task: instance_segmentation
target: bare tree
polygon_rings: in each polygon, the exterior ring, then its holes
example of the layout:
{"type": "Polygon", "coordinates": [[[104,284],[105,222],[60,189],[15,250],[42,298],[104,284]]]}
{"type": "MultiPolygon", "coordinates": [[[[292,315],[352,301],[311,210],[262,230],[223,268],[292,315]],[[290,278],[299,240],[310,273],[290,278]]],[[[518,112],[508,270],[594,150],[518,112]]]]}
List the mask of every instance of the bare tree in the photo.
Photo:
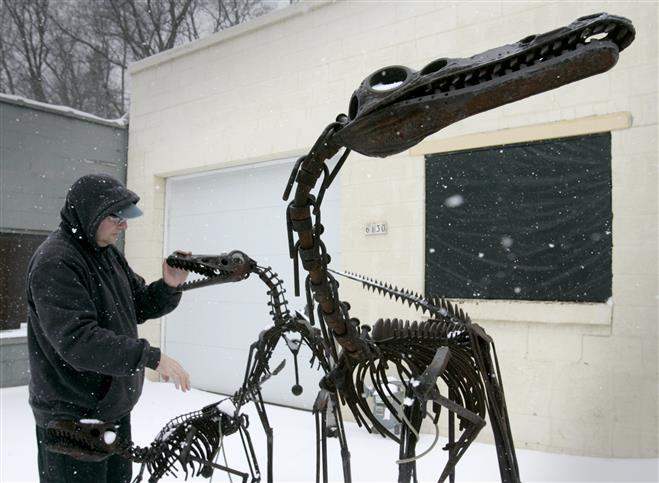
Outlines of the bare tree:
{"type": "Polygon", "coordinates": [[[275,9],[275,4],[271,2],[265,2],[261,0],[206,0],[202,8],[213,21],[213,32],[217,32],[239,24],[267,13],[275,9]]]}
{"type": "Polygon", "coordinates": [[[137,0],[106,0],[101,13],[112,30],[112,34],[121,37],[132,53],[132,58],[138,60],[172,48],[177,45],[181,31],[187,24],[185,22],[193,0],[164,0],[158,1],[146,0],[146,2],[137,0]]]}
{"type": "Polygon", "coordinates": [[[106,117],[119,117],[126,111],[129,97],[126,86],[126,72],[128,63],[148,57],[209,34],[241,23],[273,10],[277,6],[269,0],[105,0],[101,1],[73,0],[0,0],[0,91],[21,95],[45,102],[59,103],[106,117]]]}
{"type": "Polygon", "coordinates": [[[8,59],[9,65],[21,62],[27,70],[15,80],[27,81],[29,85],[29,92],[35,100],[47,102],[44,74],[45,65],[49,50],[46,35],[48,29],[49,9],[49,0],[2,0],[3,11],[12,22],[16,35],[11,51],[7,55],[13,58],[8,59]]]}
{"type": "Polygon", "coordinates": [[[17,84],[15,79],[17,74],[17,62],[14,55],[17,51],[16,43],[17,38],[16,30],[13,22],[9,16],[8,12],[3,3],[0,3],[0,32],[3,32],[0,36],[0,92],[6,92],[15,93],[17,88],[17,84]]]}
{"type": "Polygon", "coordinates": [[[72,90],[76,90],[76,100],[66,98],[62,94],[62,103],[105,117],[119,117],[126,111],[127,99],[125,76],[129,58],[126,44],[108,19],[108,14],[105,3],[69,2],[58,7],[51,12],[51,19],[55,29],[57,59],[51,67],[55,72],[59,69],[67,71],[55,76],[60,80],[68,79],[77,83],[75,88],[60,82],[58,92],[63,94],[72,90]],[[71,65],[67,68],[63,68],[67,64],[71,65]]]}

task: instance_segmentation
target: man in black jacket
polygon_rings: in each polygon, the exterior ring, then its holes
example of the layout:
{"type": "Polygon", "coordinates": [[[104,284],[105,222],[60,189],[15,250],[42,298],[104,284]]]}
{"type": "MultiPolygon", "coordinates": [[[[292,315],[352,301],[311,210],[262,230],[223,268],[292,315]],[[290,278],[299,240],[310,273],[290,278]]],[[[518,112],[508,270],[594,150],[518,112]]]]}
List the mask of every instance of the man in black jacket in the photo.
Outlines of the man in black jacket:
{"type": "Polygon", "coordinates": [[[179,389],[186,391],[190,388],[189,375],[179,364],[143,339],[138,338],[137,324],[167,314],[178,305],[182,293],[176,287],[185,281],[188,272],[163,265],[163,278],[148,285],[129,266],[123,255],[113,244],[127,227],[126,219],[143,214],[136,205],[140,198],[115,179],[106,175],[88,175],[77,180],[69,190],[61,215],[61,224],[36,251],[30,262],[27,275],[28,343],[31,378],[29,386],[30,403],[36,420],[40,482],[122,483],[131,481],[132,463],[116,455],[101,462],[84,462],[45,450],[45,428],[49,421],[56,419],[92,419],[117,423],[119,436],[130,439],[130,412],[140,397],[146,367],[156,370],[164,380],[172,379],[179,389]]]}

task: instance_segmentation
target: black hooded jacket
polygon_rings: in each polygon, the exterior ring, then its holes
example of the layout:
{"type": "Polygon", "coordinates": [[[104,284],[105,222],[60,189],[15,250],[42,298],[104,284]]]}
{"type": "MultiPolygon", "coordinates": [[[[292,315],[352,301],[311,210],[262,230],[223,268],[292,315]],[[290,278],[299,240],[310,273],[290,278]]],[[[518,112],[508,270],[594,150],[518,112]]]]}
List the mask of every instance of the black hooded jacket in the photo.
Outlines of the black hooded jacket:
{"type": "Polygon", "coordinates": [[[106,421],[114,421],[128,414],[136,403],[142,391],[145,367],[156,369],[160,358],[160,350],[150,346],[146,339],[138,339],[137,324],[167,314],[177,306],[182,293],[166,285],[162,279],[149,285],[131,269],[121,252],[113,245],[100,248],[94,238],[98,227],[105,217],[139,200],[138,196],[112,177],[104,175],[89,175],[81,178],[71,187],[62,210],[60,227],[52,233],[36,251],[30,262],[27,275],[28,327],[28,345],[31,377],[29,386],[30,402],[38,426],[45,426],[50,420],[65,418],[91,418],[106,421]]]}

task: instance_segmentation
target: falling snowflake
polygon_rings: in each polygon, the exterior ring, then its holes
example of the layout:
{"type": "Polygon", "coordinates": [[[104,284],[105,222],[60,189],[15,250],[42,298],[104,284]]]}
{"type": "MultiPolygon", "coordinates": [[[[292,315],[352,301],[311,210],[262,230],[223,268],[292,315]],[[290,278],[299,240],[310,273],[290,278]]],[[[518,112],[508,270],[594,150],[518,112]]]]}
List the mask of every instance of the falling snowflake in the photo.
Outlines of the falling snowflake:
{"type": "Polygon", "coordinates": [[[462,195],[458,194],[456,194],[445,199],[444,204],[446,207],[453,208],[458,207],[464,204],[464,199],[462,195]]]}

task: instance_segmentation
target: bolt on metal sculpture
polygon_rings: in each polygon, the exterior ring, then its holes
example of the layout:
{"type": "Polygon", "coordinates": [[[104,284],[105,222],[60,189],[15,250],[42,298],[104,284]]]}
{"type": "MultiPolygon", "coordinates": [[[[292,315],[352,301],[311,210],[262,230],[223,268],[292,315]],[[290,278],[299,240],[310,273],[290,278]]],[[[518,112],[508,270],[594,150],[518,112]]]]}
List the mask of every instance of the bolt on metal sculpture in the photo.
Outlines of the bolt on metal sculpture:
{"type": "MultiPolygon", "coordinates": [[[[418,72],[402,66],[385,67],[366,78],[352,96],[347,116],[342,114],[326,127],[308,154],[297,159],[283,198],[293,197],[286,211],[290,254],[294,262],[296,294],[299,290],[299,258],[306,273],[305,286],[310,318],[289,314],[279,279],[269,270],[259,266],[240,251],[224,256],[171,256],[167,263],[205,275],[203,280],[184,285],[182,289],[239,281],[255,272],[268,285],[274,325],[262,333],[250,349],[243,387],[232,400],[238,409],[249,399],[254,401],[268,440],[268,482],[272,482],[272,435],[260,391],[260,383],[270,376],[269,361],[277,342],[283,338],[296,359],[301,343],[307,344],[324,375],[314,409],[319,440],[317,448],[317,481],[327,481],[327,411],[336,417],[345,482],[351,481],[350,460],[340,408],[342,402],[350,409],[357,423],[399,442],[399,482],[416,481],[416,445],[422,420],[429,416],[436,425],[442,408],[449,412],[448,460],[438,481],[453,480],[455,466],[484,425],[487,413],[493,430],[502,482],[518,482],[520,478],[496,353],[492,339],[459,308],[439,297],[420,295],[350,273],[343,274],[329,270],[330,257],[322,239],[321,206],[324,195],[352,150],[368,156],[386,157],[404,151],[440,129],[469,116],[607,71],[616,64],[619,53],[633,41],[636,32],[628,19],[601,13],[583,17],[566,27],[463,59],[436,59],[418,72]],[[431,318],[422,322],[405,322],[395,319],[378,320],[372,328],[349,316],[350,305],[340,299],[336,274],[361,282],[367,287],[428,312],[431,318]],[[363,385],[368,378],[393,415],[403,423],[400,437],[393,434],[376,419],[367,403],[363,385]],[[390,391],[388,380],[393,371],[405,387],[403,398],[390,391]],[[326,164],[343,150],[333,170],[326,164]],[[447,395],[440,394],[438,379],[449,389],[447,395]],[[310,194],[320,179],[316,195],[310,194]],[[313,327],[317,316],[320,328],[313,327]]],[[[197,429],[193,421],[206,418],[204,409],[167,426],[160,435],[177,435],[179,446],[157,445],[162,464],[149,466],[153,483],[178,460],[183,467],[193,461],[205,468],[217,466],[208,459],[216,452],[216,433],[197,429]],[[193,444],[196,434],[206,442],[193,444]]],[[[98,437],[77,438],[84,430],[54,422],[52,431],[70,452],[86,450],[119,452],[135,462],[141,455],[98,445],[98,437]]],[[[236,411],[233,422],[224,426],[241,428],[236,411]]],[[[296,371],[295,393],[301,391],[296,371]]],[[[252,473],[254,482],[261,477],[252,473]]]]}

